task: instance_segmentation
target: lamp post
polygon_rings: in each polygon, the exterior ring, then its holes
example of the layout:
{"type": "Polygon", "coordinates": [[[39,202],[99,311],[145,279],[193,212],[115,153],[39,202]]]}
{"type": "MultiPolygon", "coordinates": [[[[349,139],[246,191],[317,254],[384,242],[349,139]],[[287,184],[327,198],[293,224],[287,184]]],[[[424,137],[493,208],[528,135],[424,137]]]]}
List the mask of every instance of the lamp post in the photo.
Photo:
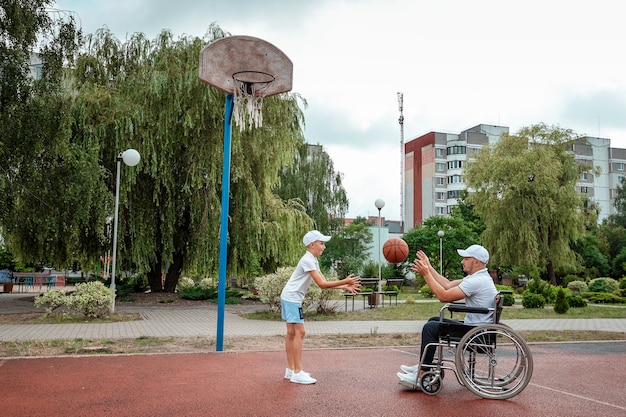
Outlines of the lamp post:
{"type": "Polygon", "coordinates": [[[381,210],[385,205],[385,201],[379,198],[375,202],[375,206],[378,210],[378,293],[380,294],[382,291],[382,287],[381,280],[382,276],[381,271],[381,255],[382,251],[381,242],[381,210]]]}
{"type": "Polygon", "coordinates": [[[127,149],[126,151],[119,153],[116,159],[117,168],[116,175],[116,182],[115,201],[113,225],[113,241],[111,273],[111,282],[110,287],[113,292],[110,310],[111,314],[115,312],[115,278],[116,266],[117,244],[118,215],[119,205],[120,172],[121,168],[121,160],[128,166],[136,166],[140,160],[140,153],[134,149],[127,149]]]}
{"type": "Polygon", "coordinates": [[[442,240],[444,235],[444,231],[440,230],[437,233],[437,234],[439,238],[439,244],[440,254],[439,252],[440,258],[440,274],[443,275],[443,271],[442,273],[443,267],[443,255],[442,240]]]}

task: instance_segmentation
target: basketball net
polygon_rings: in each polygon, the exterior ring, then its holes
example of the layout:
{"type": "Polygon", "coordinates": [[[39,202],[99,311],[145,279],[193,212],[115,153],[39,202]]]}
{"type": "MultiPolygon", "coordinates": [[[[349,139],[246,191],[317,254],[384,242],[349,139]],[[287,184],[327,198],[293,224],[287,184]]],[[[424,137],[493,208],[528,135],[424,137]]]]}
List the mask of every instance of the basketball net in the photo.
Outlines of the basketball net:
{"type": "Polygon", "coordinates": [[[268,74],[247,71],[238,73],[233,75],[234,85],[233,96],[234,94],[233,116],[235,123],[239,126],[240,130],[262,127],[263,118],[262,111],[263,100],[265,96],[265,91],[270,83],[274,81],[274,77],[268,74]],[[247,80],[242,79],[244,74],[248,75],[253,73],[254,80],[249,79],[247,80]],[[263,80],[259,77],[265,77],[263,80]]]}
{"type": "Polygon", "coordinates": [[[262,112],[263,96],[255,96],[254,93],[250,95],[238,88],[235,88],[234,93],[234,100],[233,115],[234,121],[242,131],[246,128],[250,129],[253,127],[262,127],[263,117],[262,112]]]}

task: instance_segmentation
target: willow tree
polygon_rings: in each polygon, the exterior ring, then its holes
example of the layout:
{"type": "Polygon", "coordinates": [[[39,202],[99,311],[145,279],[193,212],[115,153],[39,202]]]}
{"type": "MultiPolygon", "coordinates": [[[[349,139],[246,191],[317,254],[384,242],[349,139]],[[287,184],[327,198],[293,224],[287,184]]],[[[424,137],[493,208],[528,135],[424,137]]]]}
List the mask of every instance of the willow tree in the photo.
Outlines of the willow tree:
{"type": "Polygon", "coordinates": [[[0,223],[3,237],[14,254],[24,263],[61,268],[76,263],[87,263],[106,241],[103,227],[93,226],[104,223],[107,191],[100,179],[97,153],[85,152],[83,146],[71,141],[70,128],[71,101],[64,68],[71,66],[82,36],[72,15],[48,9],[54,2],[43,0],[0,0],[0,125],[2,130],[0,140],[0,223]],[[30,73],[33,68],[40,68],[40,72],[30,73]],[[33,65],[39,59],[41,64],[33,65]]]}
{"type": "Polygon", "coordinates": [[[490,249],[492,256],[490,264],[502,266],[527,266],[546,273],[551,283],[556,284],[556,271],[563,274],[579,268],[571,244],[579,239],[584,232],[585,219],[583,198],[576,192],[575,185],[581,173],[589,171],[591,167],[576,161],[570,149],[578,136],[571,130],[539,124],[523,128],[515,135],[503,135],[497,143],[483,148],[474,160],[469,161],[465,174],[467,186],[474,191],[468,196],[468,202],[474,205],[474,210],[484,220],[486,228],[482,235],[483,244],[490,249]]]}
{"type": "MultiPolygon", "coordinates": [[[[198,77],[199,53],[206,43],[225,35],[218,26],[211,26],[204,38],[182,36],[175,40],[170,32],[164,31],[153,41],[138,33],[122,44],[107,29],[87,38],[85,53],[79,58],[75,74],[74,140],[98,150],[106,172],[115,172],[114,164],[118,153],[132,146],[141,153],[141,163],[133,168],[123,167],[119,217],[119,257],[122,266],[146,273],[152,291],[173,291],[181,273],[215,275],[218,266],[225,93],[201,83],[198,77]]],[[[233,129],[229,219],[228,274],[245,276],[275,269],[278,265],[293,264],[301,254],[301,237],[311,225],[311,220],[297,202],[280,200],[272,191],[278,185],[280,169],[292,163],[294,150],[303,142],[301,100],[296,94],[284,94],[264,99],[264,127],[252,130],[233,129]]],[[[109,189],[113,189],[114,179],[111,174],[108,178],[109,189]]]]}
{"type": "Polygon", "coordinates": [[[277,190],[277,194],[284,199],[298,198],[306,208],[306,212],[313,220],[316,228],[326,233],[337,230],[339,226],[343,226],[343,220],[348,208],[347,194],[342,184],[343,174],[336,172],[331,158],[321,145],[311,145],[303,142],[298,148],[294,156],[294,165],[282,170],[280,185],[277,190]]]}

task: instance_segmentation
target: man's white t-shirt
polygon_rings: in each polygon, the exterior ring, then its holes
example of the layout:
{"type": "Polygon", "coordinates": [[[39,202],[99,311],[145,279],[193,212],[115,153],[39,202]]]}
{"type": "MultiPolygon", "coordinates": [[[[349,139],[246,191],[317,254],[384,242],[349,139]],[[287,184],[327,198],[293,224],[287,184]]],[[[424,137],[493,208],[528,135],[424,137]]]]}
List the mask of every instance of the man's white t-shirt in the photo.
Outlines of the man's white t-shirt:
{"type": "Polygon", "coordinates": [[[305,296],[306,292],[312,281],[311,271],[320,271],[318,260],[314,255],[307,251],[299,261],[294,271],[281,293],[281,299],[291,302],[301,303],[305,296]]]}
{"type": "MultiPolygon", "coordinates": [[[[490,308],[494,307],[494,301],[497,291],[492,278],[489,274],[486,268],[485,268],[463,278],[459,287],[466,296],[465,301],[466,306],[471,307],[481,307],[490,308]]],[[[471,325],[487,324],[493,322],[493,311],[487,314],[475,313],[466,313],[464,323],[471,325]]]]}

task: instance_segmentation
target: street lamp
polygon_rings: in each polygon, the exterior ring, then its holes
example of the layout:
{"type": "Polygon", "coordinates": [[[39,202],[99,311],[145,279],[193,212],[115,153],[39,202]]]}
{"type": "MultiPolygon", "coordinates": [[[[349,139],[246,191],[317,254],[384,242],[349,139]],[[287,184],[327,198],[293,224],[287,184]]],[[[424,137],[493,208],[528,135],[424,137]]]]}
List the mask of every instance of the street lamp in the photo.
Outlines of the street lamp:
{"type": "Polygon", "coordinates": [[[112,315],[115,311],[115,278],[116,266],[117,244],[118,215],[119,203],[120,173],[122,160],[128,166],[136,166],[140,160],[140,153],[134,149],[127,149],[126,151],[119,153],[116,159],[117,168],[116,175],[116,183],[115,202],[113,228],[113,246],[111,278],[111,282],[110,287],[113,292],[110,310],[112,315]]]}
{"type": "Polygon", "coordinates": [[[440,230],[439,230],[437,234],[439,238],[440,259],[440,274],[443,275],[443,271],[442,273],[443,267],[443,255],[442,240],[444,235],[444,231],[440,230]]]}
{"type": "Polygon", "coordinates": [[[381,242],[381,210],[385,205],[385,201],[379,198],[375,202],[375,206],[378,210],[378,293],[380,294],[382,291],[382,285],[381,280],[382,276],[381,271],[381,255],[382,251],[381,242]]]}

